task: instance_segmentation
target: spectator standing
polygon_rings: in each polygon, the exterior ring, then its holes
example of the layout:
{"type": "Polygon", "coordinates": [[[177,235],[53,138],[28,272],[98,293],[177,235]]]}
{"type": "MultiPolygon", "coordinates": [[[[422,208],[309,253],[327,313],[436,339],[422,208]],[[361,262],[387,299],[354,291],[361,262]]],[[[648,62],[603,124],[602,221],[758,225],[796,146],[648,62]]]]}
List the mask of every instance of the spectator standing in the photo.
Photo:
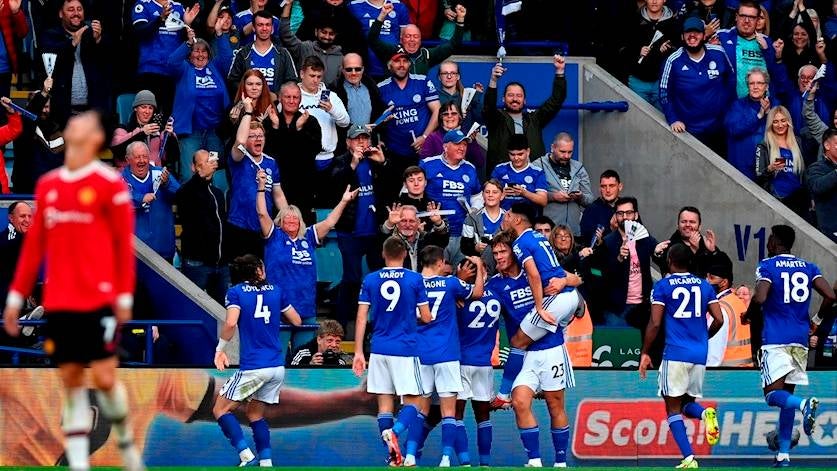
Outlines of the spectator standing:
{"type": "Polygon", "coordinates": [[[729,257],[724,252],[717,252],[711,257],[705,276],[717,294],[721,309],[724,323],[717,334],[709,339],[707,362],[706,366],[747,367],[753,367],[753,360],[751,352],[751,340],[750,325],[742,323],[741,318],[748,308],[745,304],[736,294],[733,289],[733,265],[729,257]]]}
{"type": "Polygon", "coordinates": [[[171,264],[175,254],[174,214],[173,209],[176,193],[180,186],[176,179],[170,175],[167,169],[151,165],[148,147],[142,142],[134,142],[127,147],[126,154],[128,165],[122,172],[122,177],[128,185],[135,213],[135,235],[171,264]]]}
{"type": "Polygon", "coordinates": [[[296,81],[297,77],[296,68],[289,51],[283,47],[276,45],[273,41],[272,36],[274,31],[273,18],[270,14],[263,10],[256,13],[253,18],[253,24],[255,28],[255,39],[250,46],[242,47],[236,51],[227,78],[228,82],[232,84],[239,83],[247,69],[257,69],[261,71],[271,92],[278,93],[279,87],[287,81],[296,81]]]}
{"type": "Polygon", "coordinates": [[[563,132],[556,135],[550,149],[550,153],[539,158],[533,162],[534,166],[542,169],[545,178],[548,201],[543,211],[544,215],[548,217],[556,224],[563,224],[569,226],[574,236],[581,234],[580,220],[584,210],[594,202],[589,176],[583,165],[577,160],[572,159],[574,151],[574,141],[571,135],[563,132]]]}
{"type": "Polygon", "coordinates": [[[0,96],[9,96],[10,92],[12,75],[18,73],[18,52],[17,43],[28,35],[29,28],[25,12],[21,8],[22,0],[8,0],[0,6],[0,31],[3,35],[0,39],[0,96]]]}
{"type": "Polygon", "coordinates": [[[504,196],[502,183],[495,179],[490,179],[483,184],[482,196],[484,206],[480,209],[473,209],[469,212],[463,225],[461,244],[462,254],[466,256],[478,256],[482,259],[488,273],[492,276],[495,271],[495,262],[491,250],[491,242],[496,234],[501,230],[502,219],[506,211],[500,206],[504,196]]]}
{"type": "Polygon", "coordinates": [[[136,94],[132,104],[133,111],[127,123],[115,129],[110,147],[118,167],[123,168],[126,164],[125,158],[127,146],[133,142],[144,142],[150,150],[150,163],[155,166],[160,167],[179,163],[179,160],[171,161],[166,157],[173,157],[179,159],[179,149],[177,136],[174,132],[173,124],[167,121],[163,123],[163,116],[157,112],[156,98],[150,90],[141,90],[136,94]],[[163,132],[168,133],[164,152],[160,151],[163,132]]]}
{"type": "Polygon", "coordinates": [[[669,54],[673,51],[679,35],[678,21],[672,11],[665,4],[665,0],[648,0],[644,6],[640,8],[634,19],[634,24],[627,38],[629,42],[626,53],[624,57],[627,62],[626,67],[630,74],[628,78],[628,86],[649,103],[662,110],[659,100],[659,78],[662,65],[669,54]],[[659,39],[654,40],[658,33],[662,35],[659,39]]]}
{"type": "Polygon", "coordinates": [[[727,5],[733,2],[725,0],[688,0],[684,2],[680,11],[681,16],[690,17],[696,17],[705,23],[705,33],[707,37],[711,37],[721,29],[732,27],[735,23],[735,10],[727,5]]]}
{"type": "Polygon", "coordinates": [[[464,30],[464,22],[466,14],[465,6],[457,5],[456,10],[456,28],[452,37],[449,41],[444,41],[437,46],[429,49],[421,46],[423,32],[414,24],[408,24],[401,29],[400,36],[400,44],[391,43],[381,38],[382,29],[387,16],[393,9],[394,4],[385,2],[377,18],[372,24],[369,30],[368,39],[371,49],[382,62],[389,58],[398,51],[405,51],[411,61],[410,73],[423,75],[427,75],[430,69],[448,58],[460,44],[464,30]]]}
{"type": "MultiPolygon", "coordinates": [[[[420,166],[410,166],[404,171],[402,180],[404,191],[399,194],[394,207],[410,205],[415,207],[417,211],[428,215],[419,218],[425,228],[430,228],[438,225],[440,229],[447,226],[446,220],[439,215],[431,217],[430,213],[437,209],[439,205],[431,200],[426,194],[427,180],[425,172],[420,166]]],[[[391,231],[394,225],[389,227],[387,232],[391,231]]]]}
{"type": "Polygon", "coordinates": [[[660,101],[667,121],[672,131],[676,133],[688,132],[720,155],[724,155],[726,151],[723,130],[723,119],[728,105],[734,96],[735,72],[723,48],[705,43],[704,23],[695,17],[689,17],[684,23],[682,38],[684,45],[669,56],[665,63],[660,82],[660,101]]]}
{"type": "Polygon", "coordinates": [[[771,101],[767,94],[770,78],[766,71],[758,67],[753,67],[747,74],[748,95],[733,101],[728,111],[724,122],[727,133],[727,160],[737,169],[751,180],[755,180],[755,168],[752,156],[755,148],[763,139],[766,122],[766,117],[771,107],[771,101]]]}
{"type": "Polygon", "coordinates": [[[68,0],[63,2],[59,15],[60,25],[44,32],[41,38],[40,51],[57,54],[54,70],[52,76],[54,82],[51,94],[51,114],[63,127],[72,114],[93,108],[97,108],[107,112],[111,107],[107,73],[107,54],[106,45],[103,41],[103,26],[99,20],[92,20],[88,26],[85,21],[85,10],[81,0],[68,0]]]}
{"type": "Polygon", "coordinates": [[[496,166],[492,172],[491,178],[498,180],[503,184],[504,197],[501,206],[508,211],[514,203],[524,203],[531,208],[533,214],[540,214],[547,203],[547,184],[544,173],[544,169],[530,163],[530,146],[524,134],[513,134],[508,141],[508,162],[504,162],[496,166]]]}
{"type": "Polygon", "coordinates": [[[449,243],[448,225],[433,226],[428,229],[423,227],[417,215],[417,210],[413,205],[395,206],[390,209],[388,218],[381,227],[382,232],[388,236],[396,237],[403,242],[407,253],[404,259],[404,267],[415,271],[421,271],[419,252],[427,246],[432,245],[439,247],[447,247],[449,243]]]}
{"type": "Polygon", "coordinates": [[[230,274],[223,247],[227,210],[223,192],[212,184],[212,178],[218,167],[218,157],[210,155],[208,151],[200,149],[193,156],[193,176],[179,187],[176,193],[176,202],[182,230],[181,236],[181,269],[184,275],[219,303],[223,303],[226,291],[230,284],[230,274]]]}
{"type": "Polygon", "coordinates": [[[366,264],[370,272],[382,267],[378,232],[379,222],[376,215],[379,202],[376,197],[376,188],[379,181],[380,169],[385,163],[385,157],[381,149],[371,146],[371,133],[364,125],[352,124],[347,134],[347,152],[335,158],[331,169],[330,184],[334,189],[355,188],[359,190],[356,199],[349,202],[335,226],[337,233],[337,241],[342,261],[342,277],[338,293],[337,310],[337,318],[342,325],[346,325],[357,303],[357,298],[363,274],[362,260],[366,256],[366,264]]]}
{"type": "MultiPolygon", "coordinates": [[[[0,103],[6,110],[8,122],[4,125],[0,127],[0,150],[20,136],[23,130],[23,125],[21,116],[10,106],[11,100],[7,97],[0,97],[0,103]]],[[[6,173],[6,166],[3,152],[0,152],[0,193],[6,194],[10,193],[9,179],[6,173]]],[[[23,155],[21,158],[25,158],[23,155]]]]}
{"type": "MultiPolygon", "coordinates": [[[[782,105],[788,109],[794,128],[799,131],[801,138],[809,134],[803,110],[806,99],[811,100],[814,113],[823,121],[827,123],[832,116],[830,112],[837,103],[837,78],[833,64],[829,62],[826,66],[826,75],[816,83],[816,93],[809,92],[818,69],[812,65],[805,65],[798,69],[796,87],[787,87],[779,96],[782,105]],[[808,92],[807,98],[803,96],[808,92]]],[[[807,165],[815,162],[822,141],[814,137],[801,139],[800,146],[807,165]]]]}
{"type": "MultiPolygon", "coordinates": [[[[388,12],[382,20],[379,36],[381,40],[389,44],[397,44],[403,28],[410,24],[409,12],[406,6],[398,0],[353,0],[349,5],[349,10],[359,22],[363,32],[363,36],[367,37],[376,19],[380,18],[381,12],[388,3],[392,5],[392,9],[388,12]]],[[[383,77],[386,71],[386,64],[378,58],[370,47],[367,52],[368,64],[368,73],[376,78],[383,77]]]]}
{"type": "MultiPolygon", "coordinates": [[[[471,129],[463,126],[463,122],[464,118],[458,102],[454,101],[449,101],[441,105],[439,116],[439,121],[437,129],[430,133],[424,142],[419,154],[421,158],[425,158],[440,155],[443,151],[443,140],[446,133],[452,130],[459,130],[464,133],[471,129]]],[[[476,167],[478,177],[480,181],[485,181],[485,152],[478,142],[472,138],[468,145],[466,153],[466,160],[476,167]]]]}
{"type": "Polygon", "coordinates": [[[351,0],[306,0],[300,2],[303,18],[296,32],[297,36],[303,40],[317,39],[314,33],[315,23],[321,19],[329,19],[340,34],[335,39],[335,43],[341,46],[344,54],[353,53],[363,55],[367,54],[366,34],[357,18],[352,13],[349,7],[351,0]]]}
{"type": "Polygon", "coordinates": [[[132,14],[132,26],[138,42],[139,56],[137,84],[139,88],[151,90],[157,99],[160,109],[170,113],[174,99],[174,81],[167,63],[170,57],[186,37],[185,27],[191,25],[200,10],[200,3],[186,10],[179,2],[172,0],[151,1],[147,0],[136,0],[132,14]]]}
{"type": "Polygon", "coordinates": [[[234,102],[228,114],[229,122],[232,126],[233,130],[237,129],[243,112],[243,97],[250,97],[253,101],[253,120],[264,124],[268,117],[269,109],[274,106],[270,91],[263,75],[258,69],[248,69],[244,74],[232,98],[234,102]]]}
{"type": "Polygon", "coordinates": [[[827,61],[825,52],[826,44],[812,21],[813,17],[809,12],[817,12],[807,9],[802,0],[795,0],[789,14],[789,18],[785,18],[780,37],[784,39],[783,44],[789,46],[776,49],[776,59],[783,63],[790,77],[796,74],[803,65],[812,65],[816,67],[827,61]]]}
{"type": "Polygon", "coordinates": [[[713,258],[719,251],[716,246],[716,236],[711,229],[705,231],[705,235],[701,233],[701,214],[698,208],[691,206],[685,206],[678,212],[677,221],[677,229],[668,240],[660,242],[654,250],[653,259],[660,269],[661,274],[665,275],[669,273],[668,268],[668,250],[670,246],[680,243],[691,250],[692,254],[688,265],[689,273],[704,277],[713,258]]]}
{"type": "Polygon", "coordinates": [[[26,109],[37,116],[37,120],[33,122],[28,120],[23,121],[23,131],[18,139],[14,143],[15,158],[11,180],[15,193],[27,194],[34,193],[35,183],[40,176],[60,166],[64,159],[64,143],[61,124],[51,117],[50,100],[50,92],[54,81],[50,78],[46,78],[40,91],[31,93],[26,109]]]}
{"type": "Polygon", "coordinates": [[[755,153],[755,167],[756,181],[775,197],[792,210],[804,218],[809,218],[810,198],[802,182],[805,165],[789,113],[785,107],[777,106],[770,110],[767,116],[767,124],[763,142],[757,146],[755,153]]]}
{"type": "MultiPolygon", "coordinates": [[[[235,49],[240,45],[242,40],[240,32],[234,24],[234,14],[229,6],[222,7],[223,0],[214,0],[214,4],[207,17],[207,32],[219,31],[223,34],[216,41],[227,41],[231,50],[235,49]]],[[[212,51],[217,55],[217,51],[212,51]]]]}
{"type": "Polygon", "coordinates": [[[581,249],[580,245],[576,244],[574,236],[570,227],[564,224],[558,224],[552,230],[548,237],[548,239],[562,268],[567,272],[579,274],[581,257],[579,253],[581,249]]]}
{"type": "Polygon", "coordinates": [[[264,12],[264,19],[271,19],[271,37],[274,33],[279,31],[280,25],[279,19],[267,12],[266,7],[268,0],[250,0],[250,7],[237,13],[232,21],[242,36],[242,44],[247,45],[253,43],[258,36],[258,28],[254,20],[259,12],[264,12]]]}
{"type": "Polygon", "coordinates": [[[305,344],[295,351],[290,364],[294,366],[343,366],[351,364],[344,356],[342,349],[342,342],[345,336],[344,329],[339,322],[331,319],[326,319],[321,322],[316,334],[316,338],[305,344]]]}
{"type": "Polygon", "coordinates": [[[438,91],[439,95],[440,103],[444,105],[449,102],[456,102],[462,114],[462,127],[468,131],[474,122],[484,124],[483,116],[484,100],[484,89],[481,83],[476,83],[472,86],[476,91],[471,101],[468,105],[467,110],[463,108],[463,100],[464,86],[462,82],[458,64],[452,60],[446,59],[439,66],[438,75],[440,86],[438,91]]]}
{"type": "Polygon", "coordinates": [[[808,168],[806,175],[807,186],[813,198],[817,217],[817,227],[833,241],[837,242],[837,128],[832,128],[824,132],[822,139],[823,151],[823,158],[819,160],[808,168]]]}
{"type": "Polygon", "coordinates": [[[607,169],[600,176],[599,185],[600,197],[593,201],[584,211],[580,221],[581,243],[588,244],[597,233],[598,228],[602,229],[599,239],[615,228],[611,226],[614,215],[614,210],[615,201],[620,197],[623,186],[620,176],[615,170],[607,169]]]}
{"type": "Polygon", "coordinates": [[[511,82],[506,85],[503,98],[504,110],[497,109],[497,83],[507,69],[501,64],[494,65],[485,98],[483,115],[488,129],[487,173],[490,173],[496,165],[507,159],[508,142],[512,134],[525,134],[529,143],[532,155],[544,155],[546,151],[543,144],[542,130],[558,113],[566,97],[567,84],[564,76],[565,62],[563,55],[556,55],[552,58],[555,70],[550,97],[537,109],[532,113],[525,112],[526,100],[525,89],[521,83],[511,82]]]}
{"type": "Polygon", "coordinates": [[[302,64],[306,58],[313,55],[319,58],[324,63],[323,82],[327,84],[334,83],[341,74],[343,55],[342,47],[334,43],[339,32],[329,17],[322,17],[316,20],[314,32],[316,40],[302,40],[291,30],[290,17],[293,0],[285,2],[280,21],[279,29],[282,42],[291,54],[297,64],[302,64]]]}
{"type": "MultiPolygon", "coordinates": [[[[329,87],[344,102],[351,123],[365,125],[371,124],[383,113],[386,106],[381,99],[376,82],[365,71],[363,59],[358,53],[347,53],[343,58],[341,76],[329,87]]],[[[337,151],[343,153],[344,149],[347,128],[338,128],[338,144],[337,151]]],[[[372,134],[373,143],[377,142],[377,136],[372,134]]]]}
{"type": "Polygon", "coordinates": [[[322,61],[316,56],[307,56],[301,67],[300,79],[301,100],[300,109],[306,111],[319,122],[321,130],[321,142],[322,148],[316,157],[316,166],[318,171],[324,171],[330,164],[334,156],[338,138],[337,127],[347,127],[350,123],[349,117],[344,104],[338,95],[328,89],[323,81],[325,67],[322,61]]]}
{"type": "Polygon", "coordinates": [[[389,161],[381,194],[385,200],[390,201],[395,199],[400,190],[400,182],[405,168],[418,163],[418,154],[427,138],[437,127],[440,105],[434,84],[423,75],[409,74],[410,58],[405,52],[399,51],[390,58],[389,67],[392,76],[379,83],[378,88],[382,101],[388,105],[394,106],[393,117],[386,125],[383,138],[387,148],[389,161]]]}
{"type": "Polygon", "coordinates": [[[813,141],[818,143],[818,161],[823,157],[823,150],[821,143],[825,132],[830,128],[837,128],[837,108],[835,108],[830,121],[827,119],[823,120],[816,112],[815,107],[817,102],[816,97],[816,93],[819,87],[817,82],[812,88],[803,104],[803,112],[804,126],[802,132],[807,141],[813,141]]]}
{"type": "Polygon", "coordinates": [[[283,189],[287,199],[298,207],[302,213],[306,223],[313,223],[314,192],[312,190],[312,182],[317,181],[316,156],[322,151],[320,123],[306,110],[300,111],[301,93],[299,85],[293,82],[287,82],[280,88],[279,99],[281,112],[277,115],[276,108],[271,105],[265,127],[267,152],[275,157],[278,168],[284,180],[283,189]]]}

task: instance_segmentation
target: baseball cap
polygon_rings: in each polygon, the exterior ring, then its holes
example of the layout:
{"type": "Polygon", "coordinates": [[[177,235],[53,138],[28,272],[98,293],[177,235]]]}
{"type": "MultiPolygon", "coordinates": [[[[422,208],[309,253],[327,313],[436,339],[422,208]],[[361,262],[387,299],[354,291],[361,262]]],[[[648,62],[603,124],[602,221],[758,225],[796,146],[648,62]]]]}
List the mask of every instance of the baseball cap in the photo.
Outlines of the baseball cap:
{"type": "Polygon", "coordinates": [[[683,27],[683,32],[696,31],[700,32],[704,32],[705,28],[704,24],[702,20],[696,17],[690,17],[685,20],[683,27]]]}
{"type": "Polygon", "coordinates": [[[370,132],[365,126],[358,124],[350,124],[347,134],[347,137],[352,139],[356,138],[361,135],[371,136],[370,132]]]}
{"type": "Polygon", "coordinates": [[[468,140],[468,136],[466,136],[461,130],[455,129],[447,132],[444,137],[443,140],[444,143],[460,143],[468,140]]]}
{"type": "Polygon", "coordinates": [[[710,256],[707,268],[707,273],[726,279],[731,283],[733,282],[733,267],[731,259],[724,252],[717,252],[710,256]]]}
{"type": "Polygon", "coordinates": [[[155,95],[151,91],[147,90],[140,90],[136,95],[133,102],[132,108],[142,105],[150,105],[157,109],[157,105],[155,95]]]}
{"type": "Polygon", "coordinates": [[[390,61],[392,61],[400,57],[404,57],[408,59],[409,59],[409,55],[404,48],[400,45],[399,45],[397,49],[393,54],[390,59],[390,61]]]}

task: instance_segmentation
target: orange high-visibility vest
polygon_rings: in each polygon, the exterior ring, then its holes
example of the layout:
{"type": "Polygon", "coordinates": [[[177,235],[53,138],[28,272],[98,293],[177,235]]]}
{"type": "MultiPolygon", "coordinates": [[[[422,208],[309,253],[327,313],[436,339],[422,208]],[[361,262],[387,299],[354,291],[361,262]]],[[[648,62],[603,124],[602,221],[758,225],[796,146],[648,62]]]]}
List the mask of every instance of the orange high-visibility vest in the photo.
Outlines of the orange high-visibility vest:
{"type": "Polygon", "coordinates": [[[747,309],[745,304],[733,291],[729,291],[726,295],[719,299],[722,309],[726,312],[729,324],[728,329],[728,339],[721,366],[734,367],[749,367],[753,366],[751,347],[751,337],[750,326],[741,324],[741,316],[747,309]]]}
{"type": "Polygon", "coordinates": [[[573,367],[588,367],[592,366],[593,336],[593,325],[589,311],[585,305],[584,317],[574,319],[567,327],[565,333],[565,345],[573,367]]]}

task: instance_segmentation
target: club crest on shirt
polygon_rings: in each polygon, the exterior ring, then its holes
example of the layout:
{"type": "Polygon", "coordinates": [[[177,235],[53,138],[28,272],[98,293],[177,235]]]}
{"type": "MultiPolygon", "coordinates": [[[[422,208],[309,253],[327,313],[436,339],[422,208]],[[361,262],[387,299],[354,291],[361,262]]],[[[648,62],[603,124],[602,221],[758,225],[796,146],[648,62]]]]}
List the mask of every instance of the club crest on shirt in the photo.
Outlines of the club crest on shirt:
{"type": "Polygon", "coordinates": [[[87,186],[78,191],[78,200],[82,205],[87,206],[93,203],[96,199],[96,191],[91,187],[87,186]]]}

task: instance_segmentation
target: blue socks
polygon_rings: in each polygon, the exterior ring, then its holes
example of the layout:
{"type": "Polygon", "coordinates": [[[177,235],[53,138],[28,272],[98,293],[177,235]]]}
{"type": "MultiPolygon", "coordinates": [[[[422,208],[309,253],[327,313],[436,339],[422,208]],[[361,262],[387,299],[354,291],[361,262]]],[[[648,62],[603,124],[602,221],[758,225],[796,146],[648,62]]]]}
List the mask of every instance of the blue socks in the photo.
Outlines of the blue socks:
{"type": "Polygon", "coordinates": [[[454,446],[456,439],[457,432],[456,421],[454,417],[444,417],[442,420],[442,455],[450,457],[454,454],[454,446]]]}
{"type": "Polygon", "coordinates": [[[398,415],[397,419],[392,428],[393,432],[397,435],[400,435],[410,427],[416,419],[418,412],[417,408],[413,404],[408,404],[403,406],[398,415]]]}
{"type": "Polygon", "coordinates": [[[454,445],[454,449],[459,459],[460,465],[466,465],[470,464],[470,459],[467,433],[463,421],[457,419],[456,424],[456,435],[454,445]]]}
{"type": "Polygon", "coordinates": [[[266,420],[263,418],[250,424],[253,434],[256,449],[260,460],[265,460],[272,459],[271,454],[269,427],[266,420]]]}
{"type": "Polygon", "coordinates": [[[551,433],[554,449],[555,447],[555,463],[566,463],[566,454],[569,442],[569,426],[558,428],[552,428],[551,433]]]}
{"type": "Polygon", "coordinates": [[[539,428],[537,426],[530,428],[519,428],[519,431],[522,443],[529,459],[540,458],[539,443],[539,428]]]}
{"type": "Polygon", "coordinates": [[[796,411],[790,408],[785,408],[780,410],[779,419],[778,442],[778,453],[789,453],[791,446],[792,433],[794,424],[794,420],[796,411]]]}
{"type": "Polygon", "coordinates": [[[765,395],[766,403],[771,406],[786,409],[799,410],[802,403],[803,399],[790,393],[790,392],[783,390],[774,390],[765,395]]]}
{"type": "Polygon", "coordinates": [[[483,466],[490,466],[490,455],[492,442],[493,428],[492,424],[489,420],[481,422],[477,425],[477,440],[480,465],[483,466]]]}
{"type": "Polygon", "coordinates": [[[427,429],[424,414],[418,412],[414,421],[413,425],[411,425],[408,434],[406,450],[406,454],[416,456],[419,448],[423,448],[424,442],[430,430],[427,429]]]}
{"type": "Polygon", "coordinates": [[[506,362],[504,367],[502,379],[499,389],[499,393],[507,396],[510,395],[513,383],[522,368],[526,351],[516,348],[511,348],[506,362]]]}
{"type": "Polygon", "coordinates": [[[672,414],[674,415],[669,415],[667,420],[669,425],[670,430],[684,458],[694,454],[690,443],[689,443],[684,422],[681,414],[672,414]]]}
{"type": "Polygon", "coordinates": [[[702,414],[705,409],[696,402],[692,401],[687,403],[682,407],[682,411],[685,416],[691,418],[698,419],[702,419],[702,414]]]}
{"type": "Polygon", "coordinates": [[[245,440],[240,426],[237,420],[232,413],[226,413],[216,420],[219,425],[226,438],[230,441],[231,445],[239,452],[240,452],[249,447],[248,446],[245,440]]]}
{"type": "Polygon", "coordinates": [[[392,413],[379,413],[377,417],[379,432],[383,432],[385,430],[392,428],[394,424],[394,419],[392,413]]]}

